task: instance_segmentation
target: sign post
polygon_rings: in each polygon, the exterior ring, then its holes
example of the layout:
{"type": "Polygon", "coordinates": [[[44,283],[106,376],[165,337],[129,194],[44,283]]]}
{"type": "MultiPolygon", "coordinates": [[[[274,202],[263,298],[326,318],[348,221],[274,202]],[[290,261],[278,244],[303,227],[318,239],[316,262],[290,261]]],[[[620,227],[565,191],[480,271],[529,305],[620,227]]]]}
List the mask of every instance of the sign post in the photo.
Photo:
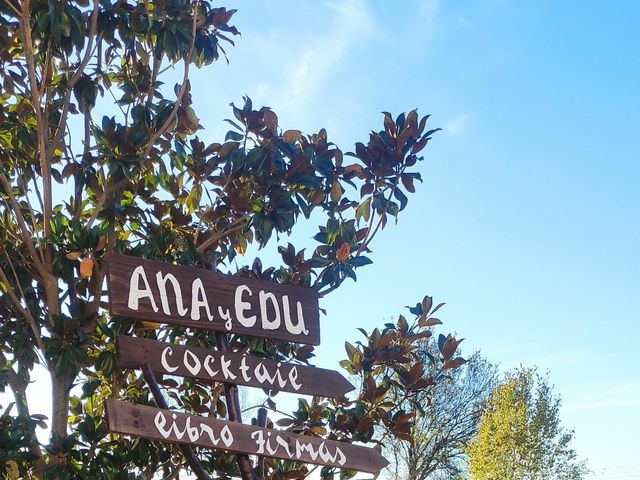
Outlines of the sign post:
{"type": "Polygon", "coordinates": [[[148,339],[117,335],[116,346],[119,365],[124,368],[136,369],[148,364],[154,372],[164,374],[230,383],[266,389],[311,395],[318,395],[333,398],[342,396],[355,388],[344,377],[336,371],[281,362],[241,353],[213,351],[207,349],[170,344],[148,339]]]}
{"type": "Polygon", "coordinates": [[[217,351],[195,347],[165,343],[150,339],[117,335],[116,342],[119,365],[124,368],[141,369],[159,408],[133,404],[113,399],[106,400],[107,421],[111,431],[180,445],[187,461],[200,480],[209,480],[193,452],[192,445],[236,452],[241,475],[247,480],[254,477],[248,455],[277,458],[299,462],[377,473],[389,463],[377,450],[356,445],[257,426],[242,425],[237,396],[232,394],[238,385],[328,397],[341,397],[354,388],[343,376],[334,371],[262,358],[229,350],[226,332],[318,346],[320,340],[318,294],[311,289],[225,275],[201,269],[180,266],[128,256],[111,254],[108,259],[109,312],[114,315],[216,331],[217,351]],[[153,372],[224,383],[229,421],[189,415],[169,410],[153,372]]]}
{"type": "Polygon", "coordinates": [[[265,281],[225,275],[197,268],[180,266],[129,256],[110,254],[108,264],[109,312],[115,315],[170,324],[273,339],[305,344],[316,345],[320,344],[318,294],[313,290],[296,286],[283,285],[265,281]]]}
{"type": "Polygon", "coordinates": [[[305,463],[352,469],[375,474],[389,463],[374,449],[315,437],[293,434],[288,432],[191,415],[110,399],[105,402],[110,431],[139,436],[153,440],[219,449],[227,451],[252,455],[262,455],[305,463]]]}

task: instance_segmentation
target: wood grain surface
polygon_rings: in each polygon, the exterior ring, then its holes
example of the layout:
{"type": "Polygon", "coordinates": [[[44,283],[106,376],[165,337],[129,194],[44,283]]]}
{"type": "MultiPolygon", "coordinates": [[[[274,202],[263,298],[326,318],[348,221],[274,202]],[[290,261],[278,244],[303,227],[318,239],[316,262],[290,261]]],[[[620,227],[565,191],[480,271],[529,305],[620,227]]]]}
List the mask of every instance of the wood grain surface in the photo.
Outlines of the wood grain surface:
{"type": "Polygon", "coordinates": [[[318,345],[320,341],[318,297],[317,292],[311,289],[225,275],[199,268],[187,267],[111,253],[108,258],[108,280],[109,310],[111,314],[151,321],[289,341],[304,344],[318,345]]]}
{"type": "Polygon", "coordinates": [[[210,380],[273,390],[328,397],[339,397],[355,388],[337,371],[325,369],[279,362],[250,355],[230,352],[221,352],[203,348],[181,346],[149,339],[118,335],[116,339],[118,362],[121,368],[140,368],[147,363],[155,373],[189,377],[204,380],[210,380]]]}
{"type": "Polygon", "coordinates": [[[376,473],[389,464],[375,449],[314,437],[298,435],[282,431],[189,415],[147,406],[133,404],[109,398],[106,402],[107,417],[110,430],[118,433],[144,437],[152,440],[191,445],[253,455],[266,456],[314,464],[345,468],[371,473],[376,473]]]}

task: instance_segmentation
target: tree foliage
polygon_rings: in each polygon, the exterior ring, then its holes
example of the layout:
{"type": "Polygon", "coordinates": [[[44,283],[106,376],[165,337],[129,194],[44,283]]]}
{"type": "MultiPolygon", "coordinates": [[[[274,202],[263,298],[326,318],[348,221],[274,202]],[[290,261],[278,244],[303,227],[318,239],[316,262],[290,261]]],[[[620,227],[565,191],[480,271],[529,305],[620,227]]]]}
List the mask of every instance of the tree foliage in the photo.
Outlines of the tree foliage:
{"type": "Polygon", "coordinates": [[[574,433],[561,426],[559,414],[560,398],[554,394],[547,378],[539,376],[533,369],[522,368],[508,374],[503,382],[493,390],[487,407],[481,418],[477,435],[467,447],[471,480],[576,480],[585,478],[587,470],[583,462],[577,461],[575,452],[570,445],[574,433]]]}
{"type": "MultiPolygon", "coordinates": [[[[156,472],[175,477],[186,464],[181,452],[170,446],[107,434],[102,400],[114,396],[145,404],[153,404],[149,390],[139,373],[117,369],[113,340],[118,333],[209,347],[222,346],[213,334],[110,317],[105,310],[104,274],[108,253],[117,252],[311,288],[325,295],[356,276],[356,270],[370,263],[370,242],[389,220],[399,216],[420,178],[416,166],[434,131],[415,110],[395,117],[384,112],[383,127],[346,153],[330,142],[324,129],[309,135],[280,126],[277,115],[269,107],[254,107],[249,97],[232,110],[231,128],[222,141],[206,144],[197,134],[202,128],[196,113],[189,81],[190,67],[205,67],[223,57],[239,31],[230,23],[235,12],[203,1],[164,0],[156,2],[96,0],[91,1],[11,0],[0,3],[0,362],[0,391],[8,387],[16,399],[0,417],[0,458],[15,474],[56,479],[112,479],[151,478],[156,472]],[[53,401],[50,417],[31,411],[26,389],[37,363],[49,371],[53,401]],[[281,242],[304,217],[320,222],[315,246],[308,249],[281,242]],[[258,259],[238,269],[233,262],[252,245],[278,249],[283,263],[266,267],[258,259]],[[48,445],[38,443],[34,430],[46,420],[52,434],[48,445]],[[182,68],[181,80],[174,86],[165,84],[172,68],[182,68]]],[[[355,400],[301,402],[293,429],[350,441],[373,441],[373,425],[383,425],[394,435],[401,435],[410,418],[379,401],[388,381],[413,391],[432,381],[412,352],[416,331],[427,327],[402,321],[382,332],[374,330],[358,354],[350,351],[350,371],[363,376],[363,390],[355,400]]],[[[166,379],[162,384],[175,409],[226,418],[234,411],[233,392],[220,385],[166,379]]],[[[313,355],[311,347],[237,336],[225,338],[223,347],[287,361],[307,363],[313,355]]],[[[203,469],[224,478],[233,475],[251,476],[236,456],[210,451],[198,453],[203,469]]],[[[267,478],[303,478],[307,467],[275,460],[268,465],[267,478]]],[[[449,340],[446,358],[454,354],[449,340]]]]}
{"type": "MultiPolygon", "coordinates": [[[[497,382],[496,367],[477,352],[467,358],[467,363],[461,368],[446,372],[448,377],[429,390],[421,391],[417,402],[412,404],[414,417],[409,442],[391,442],[386,449],[392,460],[389,470],[395,480],[428,480],[462,478],[466,470],[467,459],[464,450],[467,444],[476,434],[480,419],[487,400],[497,382]]],[[[438,342],[426,341],[420,349],[426,364],[432,369],[437,368],[433,361],[438,355],[438,342]]]]}

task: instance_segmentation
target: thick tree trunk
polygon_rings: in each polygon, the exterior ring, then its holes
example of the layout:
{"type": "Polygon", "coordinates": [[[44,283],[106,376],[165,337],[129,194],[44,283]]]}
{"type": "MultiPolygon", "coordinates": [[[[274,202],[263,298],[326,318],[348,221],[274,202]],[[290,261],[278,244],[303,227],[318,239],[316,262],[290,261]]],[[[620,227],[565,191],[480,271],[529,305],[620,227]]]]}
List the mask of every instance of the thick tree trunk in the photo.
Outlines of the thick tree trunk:
{"type": "Polygon", "coordinates": [[[51,430],[52,437],[57,436],[63,439],[67,437],[69,404],[70,394],[70,382],[67,374],[58,375],[51,371],[52,393],[52,407],[51,430]]]}

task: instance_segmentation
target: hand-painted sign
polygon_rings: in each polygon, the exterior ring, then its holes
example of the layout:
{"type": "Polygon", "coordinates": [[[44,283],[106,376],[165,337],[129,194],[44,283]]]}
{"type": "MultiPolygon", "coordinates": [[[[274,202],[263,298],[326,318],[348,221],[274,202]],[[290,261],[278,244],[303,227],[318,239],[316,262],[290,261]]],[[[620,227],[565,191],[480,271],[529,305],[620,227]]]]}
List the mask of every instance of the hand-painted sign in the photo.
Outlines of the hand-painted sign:
{"type": "Polygon", "coordinates": [[[106,408],[109,427],[111,431],[143,437],[154,440],[194,445],[253,455],[266,456],[314,464],[351,469],[375,474],[387,465],[388,461],[373,449],[314,437],[298,435],[287,432],[195,416],[120,401],[109,398],[106,402],[106,408]]]}
{"type": "Polygon", "coordinates": [[[169,344],[153,340],[119,335],[116,340],[119,366],[126,368],[140,368],[147,363],[154,372],[159,373],[217,381],[267,389],[328,397],[340,397],[354,388],[344,377],[335,371],[280,362],[241,353],[212,351],[208,349],[169,344]]]}
{"type": "Polygon", "coordinates": [[[225,275],[201,269],[181,266],[134,257],[113,254],[108,257],[109,310],[111,314],[165,323],[290,341],[297,343],[316,345],[320,344],[318,294],[311,289],[225,275]]]}

